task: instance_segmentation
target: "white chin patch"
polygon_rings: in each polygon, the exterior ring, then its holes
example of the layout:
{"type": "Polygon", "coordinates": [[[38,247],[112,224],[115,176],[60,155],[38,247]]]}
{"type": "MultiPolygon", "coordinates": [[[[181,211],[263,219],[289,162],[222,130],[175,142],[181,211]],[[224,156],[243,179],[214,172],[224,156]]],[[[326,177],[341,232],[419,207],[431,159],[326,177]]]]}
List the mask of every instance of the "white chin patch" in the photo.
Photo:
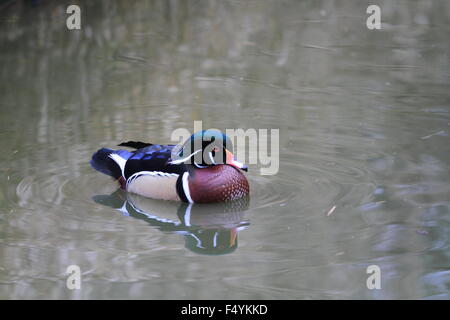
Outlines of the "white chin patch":
{"type": "Polygon", "coordinates": [[[239,168],[243,168],[244,166],[244,164],[240,162],[233,160],[233,165],[234,165],[239,168]]]}

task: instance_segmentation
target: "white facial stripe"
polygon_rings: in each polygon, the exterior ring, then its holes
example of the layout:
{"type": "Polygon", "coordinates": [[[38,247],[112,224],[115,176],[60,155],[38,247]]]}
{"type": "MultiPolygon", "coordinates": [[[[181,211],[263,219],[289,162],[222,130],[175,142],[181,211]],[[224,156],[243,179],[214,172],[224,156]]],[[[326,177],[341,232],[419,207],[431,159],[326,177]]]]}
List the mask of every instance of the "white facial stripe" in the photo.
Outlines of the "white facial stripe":
{"type": "Polygon", "coordinates": [[[190,203],[194,203],[190,195],[189,184],[188,180],[189,174],[188,172],[185,172],[182,177],[182,184],[184,192],[186,197],[189,202],[190,203]]]}
{"type": "Polygon", "coordinates": [[[202,150],[198,150],[196,151],[184,158],[171,161],[170,164],[178,164],[182,163],[186,161],[193,156],[199,152],[203,151],[202,150]]]}
{"type": "Polygon", "coordinates": [[[209,152],[210,159],[212,164],[216,165],[216,161],[215,163],[214,159],[212,155],[212,152],[209,152]]]}

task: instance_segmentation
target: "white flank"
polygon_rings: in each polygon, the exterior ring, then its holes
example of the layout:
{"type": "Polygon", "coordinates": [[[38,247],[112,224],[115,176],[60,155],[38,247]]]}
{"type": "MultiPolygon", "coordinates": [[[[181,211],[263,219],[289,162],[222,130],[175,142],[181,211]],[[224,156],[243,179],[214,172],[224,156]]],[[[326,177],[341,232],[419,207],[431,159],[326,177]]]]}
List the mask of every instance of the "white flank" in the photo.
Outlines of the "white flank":
{"type": "Polygon", "coordinates": [[[178,174],[172,173],[167,173],[159,171],[139,171],[130,176],[127,180],[127,187],[130,182],[131,182],[138,176],[145,175],[149,176],[168,177],[178,177],[178,174]]]}
{"type": "Polygon", "coordinates": [[[185,195],[187,199],[190,203],[194,203],[190,195],[189,184],[188,180],[189,174],[188,172],[185,172],[182,177],[182,184],[185,195]]]}
{"type": "Polygon", "coordinates": [[[172,200],[180,200],[176,191],[176,182],[179,175],[178,174],[155,171],[141,171],[134,174],[127,179],[126,186],[127,191],[138,194],[145,197],[157,199],[172,200]]]}

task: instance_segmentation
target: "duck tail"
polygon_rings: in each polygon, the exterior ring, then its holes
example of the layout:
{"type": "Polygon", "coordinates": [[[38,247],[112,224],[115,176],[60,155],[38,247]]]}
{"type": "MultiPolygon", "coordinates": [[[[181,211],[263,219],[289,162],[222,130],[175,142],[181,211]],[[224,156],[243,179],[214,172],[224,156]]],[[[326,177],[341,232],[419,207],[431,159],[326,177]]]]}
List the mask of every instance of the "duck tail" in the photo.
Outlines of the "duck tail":
{"type": "Polygon", "coordinates": [[[123,176],[123,172],[125,164],[128,158],[133,154],[125,150],[114,150],[106,148],[103,148],[94,153],[90,162],[91,166],[98,171],[117,179],[123,176]]]}

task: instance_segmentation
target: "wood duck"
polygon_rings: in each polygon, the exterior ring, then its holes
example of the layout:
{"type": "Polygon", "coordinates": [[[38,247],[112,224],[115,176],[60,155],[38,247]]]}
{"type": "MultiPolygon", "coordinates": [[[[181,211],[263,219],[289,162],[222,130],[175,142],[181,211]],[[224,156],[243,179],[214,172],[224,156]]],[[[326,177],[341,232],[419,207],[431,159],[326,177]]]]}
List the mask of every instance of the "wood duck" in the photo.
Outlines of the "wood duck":
{"type": "Polygon", "coordinates": [[[240,170],[247,171],[247,167],[236,160],[231,151],[233,149],[231,139],[220,131],[210,129],[194,133],[184,144],[176,145],[162,145],[131,141],[119,144],[119,146],[132,147],[134,151],[103,148],[94,153],[90,162],[93,168],[118,180],[122,189],[150,198],[181,201],[192,203],[224,202],[241,198],[249,194],[249,185],[245,176],[240,170]]]}

